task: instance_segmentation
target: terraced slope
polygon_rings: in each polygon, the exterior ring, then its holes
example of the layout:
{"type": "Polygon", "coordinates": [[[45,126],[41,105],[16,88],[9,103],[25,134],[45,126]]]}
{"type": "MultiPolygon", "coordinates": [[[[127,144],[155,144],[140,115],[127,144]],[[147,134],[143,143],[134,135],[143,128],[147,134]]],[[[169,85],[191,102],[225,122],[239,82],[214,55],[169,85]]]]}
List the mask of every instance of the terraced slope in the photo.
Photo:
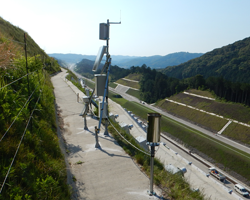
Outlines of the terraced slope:
{"type": "Polygon", "coordinates": [[[140,87],[139,83],[138,82],[130,81],[126,79],[122,79],[124,78],[120,79],[117,81],[115,82],[118,83],[132,88],[139,89],[140,87]]]}
{"type": "MultiPolygon", "coordinates": [[[[236,104],[221,102],[215,100],[211,100],[190,95],[182,93],[178,94],[173,96],[168,99],[175,102],[172,102],[165,100],[159,101],[156,105],[167,111],[171,113],[201,126],[215,133],[219,132],[230,120],[234,121],[221,133],[224,135],[232,139],[245,144],[250,144],[250,127],[236,122],[242,122],[250,125],[250,108],[244,106],[240,104],[236,104]],[[224,116],[222,118],[215,115],[224,116]],[[188,106],[180,105],[180,104],[185,104],[188,106]],[[213,114],[207,114],[211,112],[213,114]],[[178,105],[176,102],[180,103],[178,105]],[[203,111],[199,111],[199,109],[203,111]]],[[[204,95],[204,93],[197,91],[191,91],[199,95],[204,95]]],[[[210,97],[213,95],[205,95],[210,97]]]]}
{"type": "Polygon", "coordinates": [[[140,80],[142,76],[142,74],[138,74],[134,73],[135,74],[129,74],[128,76],[124,77],[124,78],[136,81],[140,81],[140,80]]]}
{"type": "Polygon", "coordinates": [[[182,93],[178,93],[180,94],[175,95],[170,98],[169,99],[195,107],[199,109],[205,110],[205,111],[217,114],[225,117],[228,118],[243,122],[244,123],[249,123],[250,125],[250,108],[245,107],[241,104],[236,104],[220,102],[193,96],[182,93]]]}

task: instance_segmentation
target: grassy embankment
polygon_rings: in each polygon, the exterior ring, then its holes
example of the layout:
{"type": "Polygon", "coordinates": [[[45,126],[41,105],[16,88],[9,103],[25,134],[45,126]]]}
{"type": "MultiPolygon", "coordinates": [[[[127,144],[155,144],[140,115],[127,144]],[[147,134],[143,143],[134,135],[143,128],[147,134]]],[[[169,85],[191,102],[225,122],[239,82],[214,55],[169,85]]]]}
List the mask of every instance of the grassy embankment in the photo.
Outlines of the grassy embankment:
{"type": "MultiPolygon", "coordinates": [[[[132,81],[128,81],[121,79],[116,82],[126,86],[133,87],[131,88],[126,92],[126,93],[135,97],[139,99],[141,99],[140,92],[141,91],[132,89],[133,88],[139,89],[140,87],[139,83],[134,82],[132,81]]],[[[142,75],[140,74],[130,74],[124,78],[132,80],[136,81],[140,81],[142,75]]]]}
{"type": "Polygon", "coordinates": [[[141,100],[141,94],[140,96],[141,92],[139,90],[135,90],[130,88],[126,93],[137,98],[141,100]]]}
{"type": "Polygon", "coordinates": [[[109,82],[109,87],[116,88],[117,86],[117,84],[112,82],[109,82]]]}
{"type": "Polygon", "coordinates": [[[95,83],[92,82],[86,79],[83,80],[85,80],[85,84],[92,89],[96,88],[95,87],[95,83]]]}
{"type": "MultiPolygon", "coordinates": [[[[66,168],[63,155],[60,150],[58,141],[54,102],[53,87],[51,83],[49,74],[44,70],[42,70],[43,64],[40,59],[33,57],[28,59],[28,63],[30,71],[37,71],[29,76],[29,86],[32,96],[27,105],[22,108],[29,96],[27,77],[23,78],[11,85],[0,90],[0,110],[1,108],[0,117],[0,133],[2,139],[0,147],[0,154],[2,155],[0,159],[1,164],[0,167],[1,172],[0,179],[2,184],[7,172],[14,157],[16,150],[18,150],[9,174],[0,197],[2,199],[70,199],[70,194],[69,189],[66,183],[67,179],[66,168]],[[28,123],[31,113],[33,114],[30,123],[28,123]],[[16,116],[18,116],[15,122],[12,124],[16,116]],[[20,143],[20,149],[17,148],[20,143]],[[27,130],[24,128],[28,125],[27,130]],[[6,133],[5,138],[2,137],[6,133]]],[[[26,74],[24,57],[15,60],[15,64],[12,65],[12,68],[1,71],[0,76],[1,81],[0,86],[3,86],[10,82],[19,78],[26,74]]],[[[59,65],[54,65],[51,69],[52,73],[60,70],[59,65]]]]}
{"type": "MultiPolygon", "coordinates": [[[[24,43],[24,35],[25,31],[24,31],[20,28],[12,25],[12,24],[7,21],[5,21],[1,16],[0,18],[0,39],[2,37],[17,41],[24,43]]],[[[49,57],[35,42],[28,34],[26,34],[27,38],[27,52],[28,56],[31,56],[38,55],[38,54],[46,59],[50,58],[49,57]]],[[[24,51],[23,49],[24,45],[20,43],[15,43],[21,48],[18,50],[22,51],[22,52],[24,56],[24,51]]]]}
{"type": "MultiPolygon", "coordinates": [[[[238,121],[249,124],[250,120],[250,108],[246,107],[241,104],[237,104],[222,102],[211,100],[201,98],[180,93],[169,98],[170,99],[208,112],[217,114],[226,117],[222,118],[218,117],[197,111],[193,109],[163,100],[157,103],[157,106],[161,107],[169,112],[192,121],[192,122],[197,123],[209,129],[217,132],[229,121],[224,118],[229,118],[238,121]]],[[[222,134],[246,144],[250,144],[250,127],[244,126],[233,122],[228,126],[222,134]]],[[[199,95],[205,96],[212,96],[210,92],[204,91],[199,91],[199,95]]],[[[191,92],[196,92],[196,89],[191,92]]]]}
{"type": "Polygon", "coordinates": [[[193,89],[188,89],[190,90],[186,90],[186,92],[193,93],[194,94],[203,96],[211,98],[215,98],[215,95],[208,91],[199,90],[193,89]]]}
{"type": "Polygon", "coordinates": [[[136,81],[140,81],[140,80],[142,76],[142,74],[138,74],[134,73],[132,74],[127,75],[129,76],[124,77],[124,78],[136,81]]]}
{"type": "Polygon", "coordinates": [[[122,79],[120,79],[115,82],[121,84],[122,84],[122,85],[137,89],[141,88],[140,87],[139,83],[137,82],[129,81],[122,79]]]}
{"type": "MultiPolygon", "coordinates": [[[[162,116],[161,124],[162,131],[169,133],[175,137],[181,140],[184,144],[190,148],[194,148],[208,156],[214,160],[214,164],[217,165],[223,164],[223,170],[230,171],[232,170],[237,173],[246,178],[245,182],[250,181],[250,174],[248,173],[248,169],[250,166],[250,155],[235,148],[220,142],[210,137],[205,135],[202,133],[185,126],[169,118],[162,116]]],[[[110,98],[116,102],[120,104],[127,109],[133,111],[134,114],[145,120],[148,112],[155,112],[138,103],[128,101],[122,98],[115,98],[111,96],[110,98]]]]}

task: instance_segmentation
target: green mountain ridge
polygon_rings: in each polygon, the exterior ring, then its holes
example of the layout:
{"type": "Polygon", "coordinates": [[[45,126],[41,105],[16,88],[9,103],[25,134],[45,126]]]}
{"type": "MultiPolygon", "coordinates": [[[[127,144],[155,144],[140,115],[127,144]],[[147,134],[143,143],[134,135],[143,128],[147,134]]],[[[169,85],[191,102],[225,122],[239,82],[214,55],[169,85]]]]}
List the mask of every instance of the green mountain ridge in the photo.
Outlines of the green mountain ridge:
{"type": "Polygon", "coordinates": [[[169,76],[181,79],[192,77],[198,74],[202,75],[206,78],[213,76],[218,77],[222,77],[227,80],[235,82],[248,83],[250,82],[250,37],[244,39],[220,48],[215,49],[205,54],[198,58],[191,60],[179,65],[166,68],[160,71],[168,76],[169,76]]]}

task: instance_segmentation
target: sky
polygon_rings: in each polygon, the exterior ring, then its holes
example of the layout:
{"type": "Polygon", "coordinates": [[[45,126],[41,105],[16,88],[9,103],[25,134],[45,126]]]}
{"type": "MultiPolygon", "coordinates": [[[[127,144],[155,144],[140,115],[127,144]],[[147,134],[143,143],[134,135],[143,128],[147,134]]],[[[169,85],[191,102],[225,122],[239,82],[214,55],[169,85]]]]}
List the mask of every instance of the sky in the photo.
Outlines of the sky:
{"type": "Polygon", "coordinates": [[[97,55],[100,46],[106,45],[106,40],[99,40],[99,23],[107,23],[108,18],[110,22],[121,22],[121,24],[110,24],[109,54],[114,55],[144,56],[163,55],[178,52],[205,53],[240,40],[250,36],[250,26],[249,22],[250,16],[250,0],[159,0],[0,0],[0,16],[14,25],[19,27],[26,31],[46,53],[71,53],[87,55],[97,55]]]}

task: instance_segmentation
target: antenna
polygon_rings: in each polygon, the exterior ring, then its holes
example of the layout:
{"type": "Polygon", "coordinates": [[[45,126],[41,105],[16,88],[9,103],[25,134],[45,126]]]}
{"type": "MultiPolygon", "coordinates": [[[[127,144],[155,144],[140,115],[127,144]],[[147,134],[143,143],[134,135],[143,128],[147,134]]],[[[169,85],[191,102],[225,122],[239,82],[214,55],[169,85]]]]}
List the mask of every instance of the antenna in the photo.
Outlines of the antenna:
{"type": "Polygon", "coordinates": [[[120,11],[120,23],[121,21],[121,9],[120,11]]]}

